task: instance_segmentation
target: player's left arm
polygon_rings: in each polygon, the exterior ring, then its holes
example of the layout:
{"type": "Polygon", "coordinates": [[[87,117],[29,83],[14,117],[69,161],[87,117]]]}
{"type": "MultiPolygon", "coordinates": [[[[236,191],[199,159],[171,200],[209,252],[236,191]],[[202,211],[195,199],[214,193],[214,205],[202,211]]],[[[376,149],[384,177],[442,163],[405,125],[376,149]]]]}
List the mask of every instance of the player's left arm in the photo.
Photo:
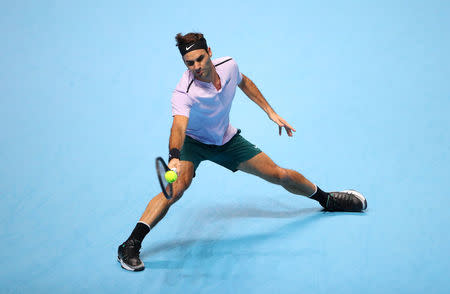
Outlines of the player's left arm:
{"type": "Polygon", "coordinates": [[[254,83],[246,76],[242,73],[242,80],[238,85],[241,90],[254,102],[260,107],[264,110],[271,120],[275,122],[279,127],[279,135],[281,135],[282,129],[284,127],[287,133],[290,138],[296,130],[290,125],[281,117],[276,113],[267,101],[254,83]]]}

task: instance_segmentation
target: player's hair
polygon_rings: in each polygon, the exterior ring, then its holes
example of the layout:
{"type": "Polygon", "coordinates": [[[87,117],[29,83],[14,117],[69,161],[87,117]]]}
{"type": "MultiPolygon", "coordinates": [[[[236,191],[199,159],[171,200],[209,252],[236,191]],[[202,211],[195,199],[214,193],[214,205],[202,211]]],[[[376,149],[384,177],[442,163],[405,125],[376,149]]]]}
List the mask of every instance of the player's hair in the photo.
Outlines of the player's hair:
{"type": "Polygon", "coordinates": [[[175,37],[177,43],[176,46],[184,45],[192,43],[204,38],[203,34],[201,33],[192,32],[184,35],[183,35],[180,33],[178,33],[175,37]]]}

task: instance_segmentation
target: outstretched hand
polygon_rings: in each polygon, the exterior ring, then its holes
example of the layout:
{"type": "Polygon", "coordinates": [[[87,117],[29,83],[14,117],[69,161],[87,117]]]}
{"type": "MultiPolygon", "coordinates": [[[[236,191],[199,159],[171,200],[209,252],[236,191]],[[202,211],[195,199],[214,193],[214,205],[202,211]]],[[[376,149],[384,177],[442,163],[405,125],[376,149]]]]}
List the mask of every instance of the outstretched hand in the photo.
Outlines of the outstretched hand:
{"type": "Polygon", "coordinates": [[[291,137],[293,136],[293,132],[297,131],[296,130],[284,120],[284,119],[274,112],[268,114],[269,118],[276,123],[279,127],[279,133],[280,137],[282,133],[282,128],[284,128],[285,129],[288,136],[291,137]]]}

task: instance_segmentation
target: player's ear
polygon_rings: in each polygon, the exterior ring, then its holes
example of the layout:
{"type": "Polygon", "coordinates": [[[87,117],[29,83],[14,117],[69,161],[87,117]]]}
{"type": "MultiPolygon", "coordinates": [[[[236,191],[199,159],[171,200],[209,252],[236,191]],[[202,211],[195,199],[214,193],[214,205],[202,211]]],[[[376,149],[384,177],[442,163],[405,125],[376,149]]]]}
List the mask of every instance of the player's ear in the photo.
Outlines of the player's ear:
{"type": "Polygon", "coordinates": [[[209,46],[207,51],[210,58],[211,56],[212,58],[212,52],[210,47],[209,46]]]}

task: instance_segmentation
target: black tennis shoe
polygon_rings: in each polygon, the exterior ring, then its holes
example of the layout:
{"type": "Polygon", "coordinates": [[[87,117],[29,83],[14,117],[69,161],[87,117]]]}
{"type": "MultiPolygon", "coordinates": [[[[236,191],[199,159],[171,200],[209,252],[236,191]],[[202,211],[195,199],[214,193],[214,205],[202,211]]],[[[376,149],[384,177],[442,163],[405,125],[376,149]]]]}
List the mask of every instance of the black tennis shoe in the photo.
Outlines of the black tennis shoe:
{"type": "Polygon", "coordinates": [[[339,192],[329,192],[328,198],[326,203],[324,207],[326,211],[338,211],[359,212],[365,210],[367,207],[367,202],[364,196],[360,193],[354,190],[347,190],[339,192]]]}
{"type": "Polygon", "coordinates": [[[139,255],[139,251],[141,247],[141,242],[137,240],[133,239],[129,239],[118,247],[118,260],[123,268],[130,271],[141,271],[145,269],[144,263],[140,260],[139,255]]]}

